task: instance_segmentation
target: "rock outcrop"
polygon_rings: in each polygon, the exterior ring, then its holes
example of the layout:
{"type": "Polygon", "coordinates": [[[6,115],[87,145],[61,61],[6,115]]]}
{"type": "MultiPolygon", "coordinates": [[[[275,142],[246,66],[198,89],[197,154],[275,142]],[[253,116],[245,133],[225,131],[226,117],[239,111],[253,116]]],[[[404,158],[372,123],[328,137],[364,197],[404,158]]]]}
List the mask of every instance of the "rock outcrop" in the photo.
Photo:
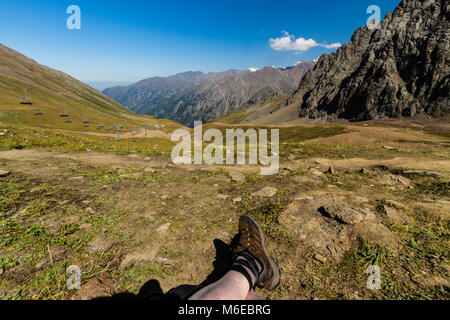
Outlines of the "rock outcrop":
{"type": "Polygon", "coordinates": [[[300,117],[307,117],[312,119],[323,118],[330,120],[337,118],[343,118],[353,121],[360,121],[388,117],[410,117],[422,113],[437,117],[450,113],[449,95],[450,91],[450,57],[449,53],[450,45],[450,6],[448,0],[403,0],[392,14],[388,13],[381,23],[381,29],[372,30],[367,27],[361,27],[355,32],[350,41],[333,54],[321,56],[314,69],[306,74],[295,93],[289,97],[287,103],[298,105],[300,117]]]}

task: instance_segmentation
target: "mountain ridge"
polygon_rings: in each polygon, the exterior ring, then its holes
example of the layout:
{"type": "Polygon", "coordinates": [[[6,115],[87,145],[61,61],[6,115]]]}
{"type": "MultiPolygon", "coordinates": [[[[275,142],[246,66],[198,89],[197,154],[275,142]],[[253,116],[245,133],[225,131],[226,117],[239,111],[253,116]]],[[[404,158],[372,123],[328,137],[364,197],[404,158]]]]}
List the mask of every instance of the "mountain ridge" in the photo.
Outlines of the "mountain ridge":
{"type": "Polygon", "coordinates": [[[103,93],[126,106],[134,112],[171,119],[192,127],[194,120],[207,121],[227,114],[244,104],[256,102],[273,94],[286,94],[294,92],[304,74],[314,66],[315,62],[309,61],[294,66],[282,69],[267,67],[254,71],[229,70],[224,72],[214,73],[188,73],[195,76],[187,80],[180,81],[180,74],[165,78],[157,77],[142,80],[132,85],[105,89],[103,93]]]}
{"type": "Polygon", "coordinates": [[[369,120],[386,117],[409,117],[424,113],[433,116],[438,117],[449,113],[450,71],[449,48],[450,29],[449,25],[450,9],[447,0],[402,0],[392,15],[390,11],[381,23],[381,28],[373,30],[363,27],[357,29],[349,42],[332,54],[321,56],[315,68],[304,77],[296,91],[288,99],[287,104],[296,104],[299,109],[299,116],[312,119],[323,118],[333,119],[341,118],[353,121],[369,120]]]}

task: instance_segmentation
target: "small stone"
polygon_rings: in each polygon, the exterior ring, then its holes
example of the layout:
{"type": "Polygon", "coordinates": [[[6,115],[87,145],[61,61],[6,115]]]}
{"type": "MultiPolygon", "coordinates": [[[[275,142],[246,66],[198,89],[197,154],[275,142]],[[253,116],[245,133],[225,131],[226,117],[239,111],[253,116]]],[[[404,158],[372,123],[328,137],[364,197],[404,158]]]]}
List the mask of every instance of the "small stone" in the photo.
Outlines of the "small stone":
{"type": "Polygon", "coordinates": [[[145,218],[150,222],[154,221],[155,220],[154,213],[147,213],[146,215],[145,213],[145,218]]]}
{"type": "Polygon", "coordinates": [[[387,199],[386,202],[389,206],[399,209],[404,209],[405,207],[404,205],[398,202],[393,200],[387,199]]]}
{"type": "Polygon", "coordinates": [[[166,195],[164,195],[159,198],[162,200],[164,200],[168,198],[168,196],[166,195]]]}
{"type": "Polygon", "coordinates": [[[165,233],[168,232],[169,229],[171,225],[171,223],[167,223],[165,224],[164,224],[159,227],[158,226],[157,232],[161,233],[165,233]]]}
{"type": "Polygon", "coordinates": [[[252,196],[259,197],[265,197],[270,198],[275,196],[278,192],[278,190],[274,188],[268,187],[265,188],[259,191],[252,194],[252,196]]]}
{"type": "Polygon", "coordinates": [[[369,200],[367,198],[359,196],[356,196],[354,197],[356,202],[363,203],[369,203],[369,200]]]}
{"type": "Polygon", "coordinates": [[[103,236],[99,236],[97,237],[89,243],[89,248],[87,249],[91,252],[96,252],[107,251],[111,246],[112,242],[103,236]]]}
{"type": "Polygon", "coordinates": [[[355,225],[365,220],[374,219],[373,214],[369,211],[364,210],[355,208],[347,207],[343,205],[338,204],[334,205],[335,204],[330,204],[322,207],[319,210],[321,213],[331,218],[332,218],[341,223],[351,225],[355,225]]]}
{"type": "Polygon", "coordinates": [[[105,185],[101,187],[101,189],[105,189],[104,190],[108,188],[110,186],[107,185],[105,185]]]}
{"type": "Polygon", "coordinates": [[[321,178],[326,178],[326,176],[321,172],[314,168],[312,168],[311,170],[310,168],[310,173],[315,176],[321,178]]]}
{"type": "Polygon", "coordinates": [[[145,250],[140,251],[142,252],[136,252],[130,253],[124,256],[119,266],[119,270],[125,270],[128,266],[135,265],[144,264],[148,264],[154,261],[155,258],[159,248],[158,247],[154,247],[152,248],[148,248],[145,250]]]}
{"type": "Polygon", "coordinates": [[[240,197],[236,197],[238,198],[234,198],[232,201],[235,203],[238,203],[242,201],[242,198],[240,197]]]}
{"type": "Polygon", "coordinates": [[[327,258],[322,255],[318,253],[314,255],[314,259],[322,263],[326,263],[327,262],[327,258]]]}
{"type": "Polygon", "coordinates": [[[396,150],[396,148],[388,146],[384,146],[382,147],[388,150],[396,150]]]}
{"type": "Polygon", "coordinates": [[[142,177],[142,174],[140,173],[136,173],[132,174],[123,174],[119,176],[119,178],[126,179],[134,178],[138,178],[142,177]]]}
{"type": "Polygon", "coordinates": [[[246,179],[244,175],[242,173],[238,172],[231,172],[230,175],[233,182],[244,182],[246,179]]]}
{"type": "Polygon", "coordinates": [[[85,200],[81,202],[83,203],[81,204],[87,205],[91,203],[91,201],[89,200],[85,200]]]}
{"type": "Polygon", "coordinates": [[[85,178],[83,176],[79,176],[77,177],[72,177],[67,180],[73,181],[77,181],[82,180],[85,178]]]}
{"type": "Polygon", "coordinates": [[[9,175],[10,173],[10,171],[2,170],[0,170],[0,177],[5,177],[9,175]]]}
{"type": "Polygon", "coordinates": [[[149,161],[152,159],[149,157],[145,157],[144,159],[145,161],[149,161]]]}
{"type": "Polygon", "coordinates": [[[369,171],[367,169],[363,168],[360,170],[361,175],[362,174],[369,174],[369,171]]]}
{"type": "Polygon", "coordinates": [[[217,196],[219,199],[226,200],[231,196],[228,195],[218,194],[217,196]]]}
{"type": "Polygon", "coordinates": [[[84,223],[86,224],[82,224],[80,227],[81,230],[85,230],[91,228],[92,226],[92,224],[88,223],[84,223]]]}
{"type": "Polygon", "coordinates": [[[156,173],[158,172],[154,169],[150,167],[146,168],[143,170],[146,172],[152,173],[156,173]]]}
{"type": "Polygon", "coordinates": [[[93,209],[90,207],[89,207],[85,209],[86,212],[92,214],[94,214],[95,213],[94,209],[93,209]]]}
{"type": "Polygon", "coordinates": [[[1,276],[4,272],[4,269],[2,268],[0,268],[0,274],[1,276]]]}
{"type": "Polygon", "coordinates": [[[213,187],[216,188],[220,186],[218,184],[214,184],[213,187]]]}
{"type": "Polygon", "coordinates": [[[41,187],[35,187],[31,189],[30,192],[31,193],[33,193],[41,191],[43,188],[41,187]]]}

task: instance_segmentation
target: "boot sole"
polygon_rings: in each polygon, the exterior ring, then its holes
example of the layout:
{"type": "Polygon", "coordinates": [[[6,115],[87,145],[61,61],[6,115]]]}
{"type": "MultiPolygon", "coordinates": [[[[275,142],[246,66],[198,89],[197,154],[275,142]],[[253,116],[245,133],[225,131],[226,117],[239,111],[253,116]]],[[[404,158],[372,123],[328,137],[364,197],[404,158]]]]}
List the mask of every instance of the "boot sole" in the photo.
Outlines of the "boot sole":
{"type": "Polygon", "coordinates": [[[263,287],[270,291],[274,290],[280,285],[281,279],[281,272],[277,264],[273,258],[270,254],[266,244],[266,240],[264,232],[262,228],[258,222],[253,218],[249,216],[242,216],[239,220],[249,224],[257,228],[260,236],[260,240],[263,246],[263,250],[269,262],[270,267],[273,271],[273,276],[271,284],[263,287]]]}

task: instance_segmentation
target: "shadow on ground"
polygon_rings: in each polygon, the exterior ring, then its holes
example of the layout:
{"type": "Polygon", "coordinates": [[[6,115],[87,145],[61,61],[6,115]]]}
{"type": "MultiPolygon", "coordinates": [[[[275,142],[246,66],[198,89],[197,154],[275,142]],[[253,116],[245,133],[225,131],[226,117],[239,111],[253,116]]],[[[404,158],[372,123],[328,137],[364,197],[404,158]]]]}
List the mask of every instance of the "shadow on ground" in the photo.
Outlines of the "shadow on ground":
{"type": "Polygon", "coordinates": [[[221,279],[227,272],[232,262],[233,249],[235,248],[238,241],[238,236],[237,234],[229,244],[217,239],[213,241],[216,252],[216,256],[213,265],[214,269],[210,275],[200,285],[182,285],[165,293],[163,291],[158,280],[152,279],[146,282],[140,289],[138,294],[134,294],[129,292],[123,292],[115,294],[111,296],[99,297],[91,299],[97,301],[126,300],[165,300],[180,301],[185,300],[201,289],[221,279]]]}

